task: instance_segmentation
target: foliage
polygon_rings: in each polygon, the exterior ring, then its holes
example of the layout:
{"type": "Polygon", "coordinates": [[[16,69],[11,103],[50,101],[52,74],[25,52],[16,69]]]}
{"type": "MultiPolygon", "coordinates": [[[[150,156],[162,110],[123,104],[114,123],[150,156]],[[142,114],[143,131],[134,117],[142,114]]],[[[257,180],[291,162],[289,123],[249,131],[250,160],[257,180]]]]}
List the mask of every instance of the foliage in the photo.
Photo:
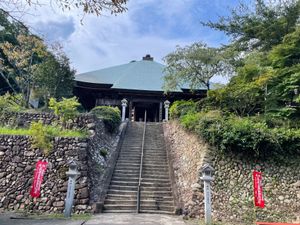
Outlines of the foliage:
{"type": "Polygon", "coordinates": [[[44,151],[44,154],[47,155],[49,154],[53,146],[52,141],[54,137],[74,137],[85,138],[87,137],[87,133],[85,131],[81,130],[72,130],[62,129],[61,127],[57,126],[53,126],[45,125],[40,121],[38,122],[32,122],[29,129],[22,128],[0,127],[0,135],[27,135],[32,136],[32,146],[35,148],[39,148],[44,151]]]}
{"type": "Polygon", "coordinates": [[[178,101],[173,102],[170,108],[170,118],[174,119],[179,118],[183,115],[187,114],[187,112],[195,112],[196,110],[196,104],[195,102],[191,100],[189,101],[180,100],[178,101]]]}
{"type": "Polygon", "coordinates": [[[32,143],[34,148],[38,148],[42,150],[43,150],[45,155],[48,155],[53,146],[51,142],[51,140],[54,135],[51,130],[46,129],[46,128],[41,121],[37,122],[32,122],[30,128],[29,132],[32,137],[32,143]]]}
{"type": "Polygon", "coordinates": [[[105,148],[101,148],[100,151],[100,155],[104,157],[105,159],[108,153],[107,149],[105,148]]]}
{"type": "Polygon", "coordinates": [[[121,122],[120,110],[116,107],[104,106],[97,106],[91,110],[91,113],[95,115],[100,119],[103,120],[104,124],[106,128],[109,132],[113,132],[117,129],[121,122]]]}
{"type": "MultiPolygon", "coordinates": [[[[262,0],[255,0],[255,8],[243,6],[241,11],[235,9],[229,18],[221,18],[217,23],[209,22],[205,24],[211,27],[223,31],[233,38],[231,43],[224,52],[225,57],[231,57],[225,62],[230,62],[235,69],[236,74],[230,80],[228,84],[208,92],[208,97],[192,106],[190,102],[175,102],[171,108],[171,118],[178,119],[184,128],[194,132],[221,151],[232,151],[262,157],[273,155],[280,157],[285,154],[299,154],[300,140],[300,30],[299,22],[300,8],[300,0],[282,1],[275,4],[268,4],[262,0]]],[[[187,65],[188,69],[192,69],[194,65],[187,65]]]]}
{"type": "Polygon", "coordinates": [[[3,68],[5,74],[9,74],[17,84],[23,94],[26,105],[28,108],[30,98],[31,90],[33,87],[33,73],[36,68],[38,63],[47,55],[46,47],[43,43],[38,37],[31,35],[24,35],[22,34],[17,36],[17,40],[18,44],[16,45],[8,42],[4,42],[0,47],[3,53],[6,57],[8,64],[4,65],[3,68]]]}
{"type": "Polygon", "coordinates": [[[195,89],[203,87],[210,89],[210,80],[214,75],[218,75],[223,74],[227,71],[230,71],[229,66],[226,61],[222,56],[222,49],[213,48],[201,43],[196,43],[189,46],[183,47],[178,47],[174,52],[167,55],[164,59],[167,65],[165,69],[166,74],[164,78],[165,82],[164,84],[164,88],[166,92],[175,90],[179,87],[186,85],[189,85],[191,89],[195,89]]]}
{"type": "Polygon", "coordinates": [[[233,44],[238,51],[257,49],[269,50],[274,46],[281,43],[285,35],[294,31],[297,25],[300,12],[300,4],[299,0],[279,1],[279,3],[269,2],[262,0],[255,0],[253,5],[240,3],[240,6],[233,10],[229,17],[220,17],[218,22],[214,22],[210,21],[203,24],[217,30],[222,31],[233,38],[233,44]]]}
{"type": "Polygon", "coordinates": [[[69,0],[65,0],[45,1],[41,4],[39,0],[24,0],[26,1],[18,0],[13,1],[9,0],[2,0],[0,4],[0,7],[9,10],[16,9],[22,9],[26,3],[30,6],[32,6],[36,7],[42,5],[47,4],[51,5],[51,7],[53,3],[64,11],[68,10],[69,11],[76,9],[76,8],[86,14],[94,14],[98,16],[102,15],[103,11],[105,12],[109,12],[112,14],[118,14],[123,12],[127,10],[126,9],[125,5],[127,1],[128,0],[96,0],[92,1],[76,0],[77,1],[69,0]]]}
{"type": "Polygon", "coordinates": [[[77,98],[75,97],[71,97],[73,98],[62,98],[62,100],[60,101],[58,101],[54,98],[50,98],[49,103],[49,108],[53,110],[55,115],[59,117],[61,121],[64,125],[70,120],[74,119],[78,114],[78,110],[77,109],[80,105],[77,98]]]}
{"type": "Polygon", "coordinates": [[[4,95],[0,96],[0,115],[1,113],[10,112],[18,112],[25,108],[22,107],[22,100],[23,100],[21,95],[12,95],[8,93],[7,93],[4,95]]]}
{"type": "MultiPolygon", "coordinates": [[[[61,127],[57,126],[49,126],[44,125],[45,129],[49,131],[49,133],[53,134],[53,137],[73,137],[86,138],[88,134],[83,130],[76,130],[62,129],[61,127]]],[[[3,135],[31,135],[31,133],[29,129],[25,128],[13,128],[5,126],[6,127],[0,127],[0,134],[3,135]]]]}
{"type": "Polygon", "coordinates": [[[206,112],[191,113],[189,112],[183,115],[181,115],[180,122],[185,129],[196,133],[210,144],[216,146],[221,151],[232,151],[245,154],[243,155],[253,155],[257,157],[278,156],[282,154],[299,154],[300,140],[300,129],[295,129],[283,127],[269,127],[267,123],[263,120],[259,121],[254,117],[249,117],[243,118],[232,115],[227,116],[219,111],[210,111],[206,112]]]}
{"type": "Polygon", "coordinates": [[[0,32],[0,93],[4,93],[8,91],[15,93],[22,93],[26,107],[30,108],[30,101],[33,97],[37,97],[41,100],[43,100],[46,105],[50,97],[58,98],[71,96],[75,71],[70,68],[69,60],[63,52],[61,46],[58,44],[47,47],[43,40],[36,35],[32,35],[24,24],[14,19],[7,13],[0,9],[0,25],[3,29],[0,32]],[[37,96],[33,96],[35,93],[37,96]]]}
{"type": "Polygon", "coordinates": [[[72,96],[74,75],[75,75],[75,70],[71,69],[69,60],[63,51],[61,46],[58,44],[53,46],[52,47],[51,52],[45,57],[43,61],[36,69],[33,74],[34,82],[35,86],[34,89],[38,96],[42,98],[47,105],[50,97],[56,98],[67,97],[72,96]]]}

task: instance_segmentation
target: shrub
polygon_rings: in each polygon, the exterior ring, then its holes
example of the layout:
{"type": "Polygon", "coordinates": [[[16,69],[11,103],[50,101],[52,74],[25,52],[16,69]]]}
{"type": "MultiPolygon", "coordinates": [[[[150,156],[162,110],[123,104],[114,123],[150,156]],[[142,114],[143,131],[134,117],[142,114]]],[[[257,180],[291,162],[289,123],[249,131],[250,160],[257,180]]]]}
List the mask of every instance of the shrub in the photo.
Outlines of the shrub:
{"type": "Polygon", "coordinates": [[[101,148],[100,151],[100,155],[104,157],[105,159],[108,153],[107,149],[105,148],[101,148]]]}
{"type": "Polygon", "coordinates": [[[34,148],[39,148],[44,151],[44,155],[48,155],[53,146],[52,145],[51,140],[54,135],[54,133],[50,130],[46,128],[41,121],[37,122],[32,122],[30,128],[29,132],[32,137],[32,144],[34,148]]]}
{"type": "Polygon", "coordinates": [[[170,110],[170,118],[173,119],[180,118],[180,117],[189,113],[195,113],[196,111],[196,107],[197,107],[195,102],[191,100],[187,101],[181,100],[180,101],[176,101],[171,105],[170,110]]]}
{"type": "Polygon", "coordinates": [[[65,124],[70,120],[74,119],[78,114],[78,110],[77,109],[80,105],[77,98],[75,97],[71,97],[73,98],[62,98],[62,100],[60,101],[58,101],[54,98],[50,98],[49,103],[49,108],[53,110],[55,115],[60,117],[61,122],[64,124],[65,124]]]}
{"type": "Polygon", "coordinates": [[[97,106],[91,110],[91,113],[95,115],[98,118],[102,120],[103,120],[105,126],[108,131],[112,133],[113,132],[117,129],[121,122],[120,110],[116,107],[104,106],[97,106]]]}
{"type": "Polygon", "coordinates": [[[261,157],[267,157],[272,155],[278,157],[285,154],[300,154],[300,131],[299,129],[283,127],[281,120],[276,122],[273,118],[265,117],[238,117],[231,114],[226,114],[217,110],[205,112],[194,112],[191,109],[189,103],[186,110],[179,109],[183,104],[179,104],[180,106],[176,105],[176,109],[173,109],[181,124],[184,128],[196,133],[199,136],[222,152],[232,151],[252,156],[261,157]]]}

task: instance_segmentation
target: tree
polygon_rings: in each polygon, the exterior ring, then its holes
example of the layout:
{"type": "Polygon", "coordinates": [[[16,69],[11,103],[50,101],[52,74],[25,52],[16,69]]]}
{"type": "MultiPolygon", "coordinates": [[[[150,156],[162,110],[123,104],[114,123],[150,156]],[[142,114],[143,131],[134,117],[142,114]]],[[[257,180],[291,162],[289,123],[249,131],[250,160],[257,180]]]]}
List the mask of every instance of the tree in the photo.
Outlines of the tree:
{"type": "MultiPolygon", "coordinates": [[[[56,4],[60,8],[63,10],[67,10],[71,11],[72,9],[77,8],[83,12],[89,14],[94,14],[98,16],[102,14],[103,11],[107,11],[113,14],[123,13],[126,9],[125,5],[126,5],[127,0],[95,0],[91,1],[87,0],[55,0],[53,1],[49,0],[47,1],[42,1],[48,3],[50,5],[56,4]]],[[[40,0],[13,0],[15,1],[9,0],[1,0],[0,4],[0,8],[2,8],[16,12],[14,11],[25,12],[24,7],[26,4],[30,6],[37,6],[41,5],[40,0]]]]}
{"type": "Polygon", "coordinates": [[[222,56],[222,50],[216,48],[208,47],[207,45],[200,43],[195,43],[190,46],[182,47],[184,48],[178,47],[174,52],[167,55],[164,59],[167,65],[165,69],[166,74],[164,78],[165,79],[164,88],[166,92],[171,90],[175,90],[179,87],[185,85],[189,85],[191,89],[196,89],[205,86],[209,91],[210,87],[210,79],[215,75],[227,74],[231,72],[230,67],[222,56]]]}
{"type": "Polygon", "coordinates": [[[3,66],[4,72],[14,79],[23,94],[26,107],[29,107],[29,103],[31,91],[33,87],[33,75],[34,71],[37,67],[37,64],[41,63],[43,58],[48,55],[47,49],[42,40],[36,36],[32,35],[18,35],[17,39],[18,43],[17,45],[7,42],[3,43],[0,47],[3,53],[6,57],[9,64],[3,66]]]}
{"type": "Polygon", "coordinates": [[[70,67],[69,60],[63,51],[61,45],[57,44],[52,47],[51,53],[46,57],[42,63],[38,65],[33,74],[34,84],[34,89],[38,96],[43,98],[45,104],[47,105],[49,98],[53,98],[60,99],[63,97],[68,97],[72,96],[73,87],[74,83],[75,70],[70,67]]]}
{"type": "Polygon", "coordinates": [[[203,24],[217,30],[222,31],[233,38],[233,44],[237,50],[245,50],[258,49],[269,50],[274,46],[280,43],[285,35],[294,31],[298,23],[298,19],[300,15],[300,1],[298,0],[281,1],[277,4],[271,3],[267,4],[265,0],[255,0],[254,11],[252,7],[241,3],[238,9],[233,10],[231,16],[227,17],[220,17],[218,22],[214,22],[210,21],[201,23],[203,24]]]}

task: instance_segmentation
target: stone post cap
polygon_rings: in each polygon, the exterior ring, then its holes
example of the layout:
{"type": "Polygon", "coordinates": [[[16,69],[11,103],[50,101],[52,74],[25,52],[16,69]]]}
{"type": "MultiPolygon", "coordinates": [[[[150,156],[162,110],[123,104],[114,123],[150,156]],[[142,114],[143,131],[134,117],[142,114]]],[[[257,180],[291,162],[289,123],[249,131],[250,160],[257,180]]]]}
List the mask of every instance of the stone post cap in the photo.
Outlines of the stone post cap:
{"type": "Polygon", "coordinates": [[[165,108],[169,108],[170,102],[171,101],[166,100],[164,103],[165,108]]]}
{"type": "Polygon", "coordinates": [[[203,176],[199,179],[206,181],[212,181],[214,180],[212,176],[213,171],[214,173],[214,168],[208,164],[204,164],[201,169],[202,175],[203,176]]]}
{"type": "Polygon", "coordinates": [[[73,159],[72,159],[68,161],[69,168],[72,170],[76,170],[77,168],[77,164],[75,160],[73,159]]]}
{"type": "Polygon", "coordinates": [[[125,98],[121,100],[122,106],[125,106],[126,107],[128,102],[125,98]]]}

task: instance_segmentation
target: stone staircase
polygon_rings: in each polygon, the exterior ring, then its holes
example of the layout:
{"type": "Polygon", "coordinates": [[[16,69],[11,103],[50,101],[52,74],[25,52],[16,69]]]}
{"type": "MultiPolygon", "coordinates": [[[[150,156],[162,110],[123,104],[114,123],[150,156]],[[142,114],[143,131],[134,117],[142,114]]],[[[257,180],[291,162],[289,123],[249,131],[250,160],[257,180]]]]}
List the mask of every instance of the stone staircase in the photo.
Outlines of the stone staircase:
{"type": "MultiPolygon", "coordinates": [[[[164,142],[162,123],[147,123],[146,128],[143,163],[140,198],[140,213],[157,213],[174,214],[174,203],[169,176],[168,162],[164,142]]],[[[144,123],[138,122],[131,122],[128,126],[123,142],[120,153],[108,191],[104,204],[104,212],[131,212],[133,213],[137,211],[137,200],[139,175],[141,156],[143,131],[144,127],[144,123]]]]}

